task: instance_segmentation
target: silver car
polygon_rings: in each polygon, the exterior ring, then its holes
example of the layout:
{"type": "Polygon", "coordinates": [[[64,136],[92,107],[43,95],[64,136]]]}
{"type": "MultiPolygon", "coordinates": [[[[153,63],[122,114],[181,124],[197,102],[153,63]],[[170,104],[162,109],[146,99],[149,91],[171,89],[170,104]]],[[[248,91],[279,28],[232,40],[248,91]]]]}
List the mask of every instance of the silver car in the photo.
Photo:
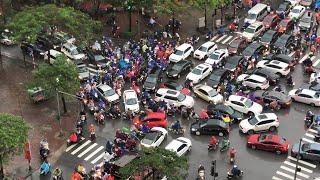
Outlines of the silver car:
{"type": "Polygon", "coordinates": [[[296,159],[301,159],[315,161],[320,161],[320,144],[318,143],[301,143],[301,145],[299,148],[299,143],[295,144],[294,144],[291,151],[291,156],[298,158],[296,159]],[[300,148],[300,152],[299,154],[299,150],[300,148]]]}
{"type": "Polygon", "coordinates": [[[300,29],[303,30],[307,31],[313,28],[314,21],[313,14],[311,11],[306,11],[302,17],[301,18],[298,25],[299,25],[300,29]]]}

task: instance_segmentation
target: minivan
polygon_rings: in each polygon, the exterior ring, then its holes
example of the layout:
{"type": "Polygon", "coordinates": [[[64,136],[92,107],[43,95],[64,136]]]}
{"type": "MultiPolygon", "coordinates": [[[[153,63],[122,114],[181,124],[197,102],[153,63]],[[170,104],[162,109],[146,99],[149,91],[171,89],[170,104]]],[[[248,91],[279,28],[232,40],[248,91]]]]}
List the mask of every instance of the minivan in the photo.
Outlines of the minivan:
{"type": "Polygon", "coordinates": [[[257,21],[262,21],[264,18],[268,13],[267,6],[266,4],[259,3],[257,4],[248,11],[248,15],[247,18],[245,18],[244,22],[247,23],[251,24],[257,21]]]}
{"type": "Polygon", "coordinates": [[[69,43],[65,43],[65,45],[64,43],[61,49],[61,53],[62,52],[69,58],[78,62],[78,61],[82,61],[82,60],[86,59],[86,55],[82,53],[79,52],[77,47],[74,45],[69,43]]]}

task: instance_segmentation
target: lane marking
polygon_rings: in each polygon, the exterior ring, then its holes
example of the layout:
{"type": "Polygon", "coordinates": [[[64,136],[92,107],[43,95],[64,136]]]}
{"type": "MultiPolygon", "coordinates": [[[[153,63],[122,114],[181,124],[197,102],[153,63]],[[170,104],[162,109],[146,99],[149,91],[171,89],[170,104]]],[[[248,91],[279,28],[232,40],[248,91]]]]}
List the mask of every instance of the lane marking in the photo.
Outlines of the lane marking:
{"type": "Polygon", "coordinates": [[[315,138],[315,136],[309,133],[306,133],[305,135],[312,138],[315,138]]]}
{"type": "Polygon", "coordinates": [[[210,41],[214,41],[215,39],[219,37],[219,35],[217,35],[213,37],[210,41]]]}
{"type": "Polygon", "coordinates": [[[83,148],[90,143],[92,142],[89,140],[88,140],[80,146],[71,153],[73,156],[75,154],[83,148]]]}
{"type": "Polygon", "coordinates": [[[274,177],[273,175],[272,180],[284,180],[280,178],[279,178],[275,176],[274,177]]]}
{"type": "Polygon", "coordinates": [[[313,65],[314,67],[318,65],[320,63],[320,59],[318,59],[313,65]]]}
{"type": "MultiPolygon", "coordinates": [[[[292,173],[295,173],[295,170],[293,169],[291,169],[285,166],[281,166],[280,168],[292,173]]],[[[309,176],[303,173],[299,172],[296,172],[298,173],[296,174],[300,176],[308,179],[309,177],[309,176]]]]}
{"type": "MultiPolygon", "coordinates": [[[[316,168],[316,165],[302,160],[299,160],[298,162],[302,164],[306,165],[312,168],[316,168]]],[[[298,161],[297,160],[297,159],[291,156],[288,156],[289,159],[294,161],[298,161]]]]}
{"type": "MultiPolygon", "coordinates": [[[[300,170],[302,170],[309,173],[313,173],[313,171],[309,169],[305,168],[301,166],[297,166],[300,168],[302,169],[300,170]]],[[[295,168],[296,166],[297,165],[288,161],[284,161],[284,164],[291,166],[295,168]]]]}
{"type": "Polygon", "coordinates": [[[93,144],[88,148],[87,149],[77,156],[77,157],[81,158],[81,157],[92,149],[97,145],[99,144],[95,143],[93,144]]]}
{"type": "Polygon", "coordinates": [[[307,130],[313,133],[317,133],[319,132],[313,129],[310,128],[307,130]]]}
{"type": "Polygon", "coordinates": [[[307,138],[302,138],[302,142],[303,141],[310,143],[316,143],[312,140],[306,139],[307,138]]]}
{"type": "Polygon", "coordinates": [[[72,144],[74,145],[71,145],[64,151],[67,152],[77,145],[78,144],[72,144]]]}
{"type": "Polygon", "coordinates": [[[291,52],[288,56],[292,57],[294,55],[295,51],[291,52]]]}
{"type": "Polygon", "coordinates": [[[105,153],[102,153],[102,154],[97,157],[97,158],[90,162],[93,164],[94,164],[103,157],[105,153]]]}
{"type": "MultiPolygon", "coordinates": [[[[283,176],[289,179],[293,179],[292,180],[294,179],[294,177],[280,171],[277,171],[276,174],[283,176]]],[[[297,179],[297,178],[296,177],[296,179],[297,179]]]]}
{"type": "Polygon", "coordinates": [[[90,154],[88,155],[90,156],[88,156],[83,160],[87,161],[101,150],[105,147],[101,146],[100,147],[90,154]]]}
{"type": "Polygon", "coordinates": [[[228,42],[229,40],[233,38],[234,37],[230,35],[228,38],[223,41],[222,40],[222,44],[224,44],[228,42]]]}
{"type": "Polygon", "coordinates": [[[299,63],[302,63],[309,55],[310,54],[305,54],[299,61],[299,63]]]}
{"type": "Polygon", "coordinates": [[[224,35],[217,40],[215,41],[218,42],[219,42],[227,36],[226,34],[224,35]]]}

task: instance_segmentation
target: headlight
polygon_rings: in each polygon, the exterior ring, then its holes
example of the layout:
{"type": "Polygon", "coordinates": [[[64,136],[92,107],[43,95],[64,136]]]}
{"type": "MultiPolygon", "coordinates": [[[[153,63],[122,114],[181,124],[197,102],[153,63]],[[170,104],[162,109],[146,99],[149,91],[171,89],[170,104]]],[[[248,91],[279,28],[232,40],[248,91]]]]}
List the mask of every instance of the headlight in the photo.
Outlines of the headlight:
{"type": "Polygon", "coordinates": [[[195,128],[191,128],[191,131],[196,131],[196,129],[195,128]]]}
{"type": "Polygon", "coordinates": [[[174,74],[171,76],[175,77],[179,75],[178,74],[174,74]]]}

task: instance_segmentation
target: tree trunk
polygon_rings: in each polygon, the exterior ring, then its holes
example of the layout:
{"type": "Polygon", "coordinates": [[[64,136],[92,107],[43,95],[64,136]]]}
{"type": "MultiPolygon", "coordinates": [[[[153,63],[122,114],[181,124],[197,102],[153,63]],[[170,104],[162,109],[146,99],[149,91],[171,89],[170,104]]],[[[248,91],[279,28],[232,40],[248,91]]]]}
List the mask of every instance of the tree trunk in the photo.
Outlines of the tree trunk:
{"type": "Polygon", "coordinates": [[[67,113],[67,110],[66,103],[63,93],[61,97],[63,105],[64,113],[67,113]]]}
{"type": "Polygon", "coordinates": [[[3,161],[3,157],[4,156],[0,155],[0,179],[4,179],[4,174],[3,161]]]}

